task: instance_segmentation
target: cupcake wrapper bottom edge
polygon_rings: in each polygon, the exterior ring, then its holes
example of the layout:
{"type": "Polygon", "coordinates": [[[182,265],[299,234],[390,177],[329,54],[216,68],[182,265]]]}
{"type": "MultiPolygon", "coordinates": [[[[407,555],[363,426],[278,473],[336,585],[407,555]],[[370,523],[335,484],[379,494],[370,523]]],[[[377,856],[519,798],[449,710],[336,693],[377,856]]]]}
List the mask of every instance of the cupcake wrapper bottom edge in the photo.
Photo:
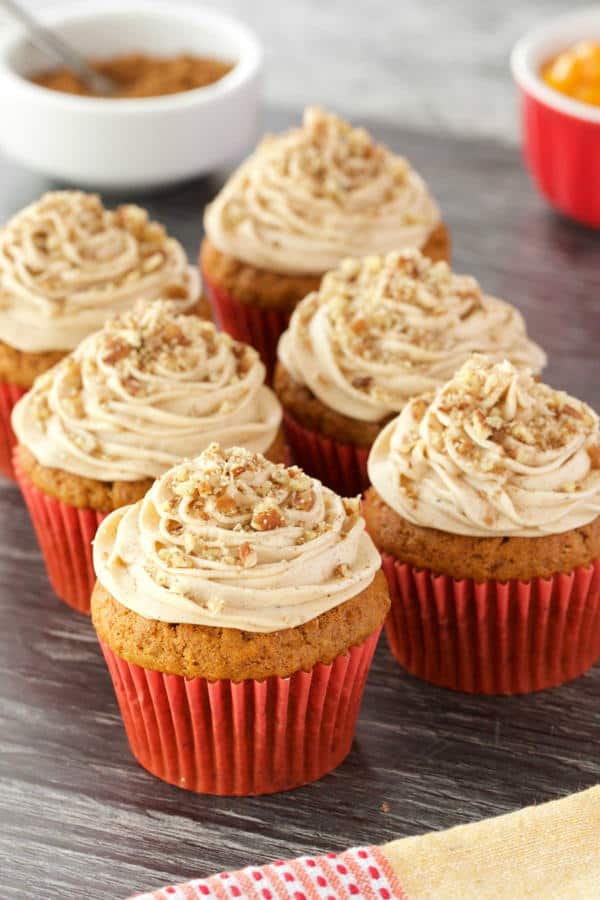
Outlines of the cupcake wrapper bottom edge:
{"type": "Polygon", "coordinates": [[[16,477],[31,518],[52,588],[61,600],[76,611],[89,615],[91,594],[95,583],[95,576],[92,557],[92,543],[99,525],[107,514],[91,509],[79,509],[45,493],[34,485],[21,469],[15,455],[14,462],[16,477]]]}
{"type": "Polygon", "coordinates": [[[126,662],[101,641],[133,755],[146,770],[166,782],[199,793],[247,796],[288,790],[319,779],[339,765],[350,751],[367,675],[381,629],[328,665],[318,663],[310,672],[297,672],[287,678],[273,676],[261,681],[214,681],[165,674],[126,662]]]}
{"type": "Polygon", "coordinates": [[[522,694],[557,686],[584,674],[600,657],[600,561],[548,579],[536,578],[526,582],[511,580],[506,582],[461,580],[415,568],[383,553],[383,568],[388,581],[392,604],[385,626],[388,643],[395,658],[408,672],[436,685],[470,693],[491,694],[522,694]]]}

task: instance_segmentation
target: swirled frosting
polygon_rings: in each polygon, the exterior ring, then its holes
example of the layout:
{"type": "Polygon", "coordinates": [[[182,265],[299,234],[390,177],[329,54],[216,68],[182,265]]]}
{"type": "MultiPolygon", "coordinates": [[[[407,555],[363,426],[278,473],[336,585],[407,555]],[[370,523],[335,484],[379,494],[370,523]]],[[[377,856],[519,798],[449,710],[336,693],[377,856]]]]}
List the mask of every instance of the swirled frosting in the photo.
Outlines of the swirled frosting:
{"type": "Polygon", "coordinates": [[[219,250],[255,266],[286,274],[321,273],[335,266],[346,256],[360,256],[370,252],[385,252],[404,246],[422,248],[440,220],[439,212],[423,181],[405,159],[376,143],[364,129],[354,128],[338,117],[312,106],[305,111],[302,127],[264,139],[255,152],[232,176],[205,213],[205,232],[219,250]]]}
{"type": "Polygon", "coordinates": [[[146,618],[175,623],[187,623],[239,629],[264,633],[301,625],[353,597],[372,582],[381,560],[360,518],[358,500],[344,500],[299,469],[272,464],[262,456],[236,447],[226,451],[214,443],[195,460],[176,466],[156,482],[142,501],[111,514],[101,525],[94,543],[94,565],[100,583],[118,602],[146,618]]]}
{"type": "Polygon", "coordinates": [[[512,305],[483,293],[474,277],[454,274],[445,262],[433,263],[415,249],[355,260],[349,259],[324,276],[319,291],[309,294],[297,307],[279,345],[279,358],[296,382],[307,385],[323,403],[341,413],[363,421],[375,422],[401,410],[410,397],[435,389],[446,381],[475,352],[485,353],[497,360],[507,358],[516,365],[539,372],[547,362],[544,352],[527,337],[523,318],[512,305]]]}
{"type": "Polygon", "coordinates": [[[378,437],[369,456],[369,475],[373,485],[389,506],[410,522],[450,533],[477,536],[511,536],[534,537],[557,534],[588,524],[600,514],[600,435],[598,417],[586,404],[533,379],[529,373],[517,371],[509,362],[494,363],[486,357],[474,356],[456,374],[454,378],[432,395],[412,400],[378,437]]]}
{"type": "Polygon", "coordinates": [[[107,316],[127,310],[139,299],[173,298],[182,310],[191,308],[198,300],[200,289],[197,270],[189,266],[182,245],[167,235],[163,226],[149,220],[146,210],[129,204],[113,211],[104,208],[99,196],[78,191],[59,191],[45,194],[40,200],[21,211],[0,232],[0,340],[21,351],[32,353],[73,349],[86,335],[101,328],[107,316]]]}
{"type": "Polygon", "coordinates": [[[197,317],[179,314],[171,301],[139,301],[134,310],[108,320],[103,329],[87,338],[74,352],[37,379],[31,391],[20,400],[13,412],[13,426],[20,443],[27,447],[42,465],[103,481],[129,481],[158,476],[185,457],[196,455],[216,439],[225,445],[240,444],[253,450],[266,451],[275,440],[281,419],[281,408],[273,392],[264,385],[265,368],[255,350],[216,330],[214,325],[197,317]]]}

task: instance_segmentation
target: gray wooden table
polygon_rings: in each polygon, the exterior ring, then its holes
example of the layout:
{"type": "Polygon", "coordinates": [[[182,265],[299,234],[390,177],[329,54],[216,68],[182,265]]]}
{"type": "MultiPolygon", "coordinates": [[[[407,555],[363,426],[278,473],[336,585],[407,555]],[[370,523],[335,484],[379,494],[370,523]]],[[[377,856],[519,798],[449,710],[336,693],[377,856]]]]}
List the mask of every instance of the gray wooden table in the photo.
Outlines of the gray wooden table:
{"type": "MultiPolygon", "coordinates": [[[[151,778],[130,757],[110,683],[90,623],[59,604],[49,588],[27,516],[15,486],[0,481],[0,897],[111,900],[142,889],[251,863],[390,839],[467,822],[564,795],[600,781],[600,665],[574,683],[549,692],[513,699],[469,697],[433,688],[402,673],[381,641],[370,677],[353,751],[337,773],[291,794],[252,799],[222,799],[189,794],[151,778]]],[[[373,128],[383,138],[418,164],[438,197],[454,238],[456,269],[476,274],[487,289],[514,301],[525,313],[530,331],[550,353],[547,379],[600,408],[600,236],[568,223],[547,210],[530,185],[515,151],[488,143],[440,139],[373,128]]],[[[142,200],[184,243],[193,259],[200,240],[202,206],[219,185],[216,177],[142,200]]],[[[0,216],[2,220],[49,187],[41,180],[3,162],[0,168],[0,216]]],[[[286,117],[271,116],[270,127],[280,127],[286,117]]]]}

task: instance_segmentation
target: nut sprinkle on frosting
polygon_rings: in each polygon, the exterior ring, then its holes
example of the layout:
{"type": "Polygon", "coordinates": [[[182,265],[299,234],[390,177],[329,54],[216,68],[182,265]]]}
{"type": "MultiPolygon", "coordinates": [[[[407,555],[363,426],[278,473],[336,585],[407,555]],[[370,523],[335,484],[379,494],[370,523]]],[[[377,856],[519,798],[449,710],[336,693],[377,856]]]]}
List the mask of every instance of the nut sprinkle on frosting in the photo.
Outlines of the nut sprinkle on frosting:
{"type": "Polygon", "coordinates": [[[287,274],[319,274],[336,265],[346,256],[361,256],[374,249],[384,253],[398,246],[423,247],[440,220],[439,212],[424,183],[405,159],[376,143],[366,130],[353,127],[342,119],[317,107],[311,107],[305,110],[302,126],[282,134],[265,138],[254,153],[231,177],[205,214],[205,226],[208,237],[220,251],[252,265],[287,274]]]}
{"type": "Polygon", "coordinates": [[[254,348],[238,342],[200,318],[179,313],[173,301],[139,302],[134,309],[108,320],[102,330],[88,337],[74,352],[37,379],[32,390],[19,401],[13,413],[13,426],[21,444],[27,447],[41,464],[103,481],[129,481],[158,476],[185,457],[199,453],[213,441],[243,445],[253,450],[266,451],[275,440],[281,421],[281,408],[273,392],[264,385],[265,368],[254,348]]]}
{"type": "Polygon", "coordinates": [[[369,475],[376,490],[395,511],[413,523],[451,533],[476,536],[518,536],[529,537],[557,534],[591,523],[600,513],[600,434],[597,414],[586,404],[533,379],[530,373],[517,371],[507,360],[497,364],[482,356],[472,357],[454,377],[434,394],[415,399],[380,434],[369,457],[369,475]]]}
{"type": "Polygon", "coordinates": [[[410,397],[438,388],[475,352],[485,353],[497,361],[508,357],[513,364],[539,372],[547,362],[544,352],[528,338],[521,314],[512,305],[483,293],[477,281],[469,276],[454,274],[445,262],[433,263],[416,249],[359,259],[349,259],[324,276],[319,290],[308,295],[297,307],[279,345],[279,357],[296,382],[307,385],[322,402],[341,413],[363,421],[378,421],[401,410],[410,397]]]}
{"type": "Polygon", "coordinates": [[[303,624],[355,596],[372,582],[381,560],[364,527],[357,499],[342,499],[300,469],[271,463],[261,455],[237,447],[226,450],[213,443],[198,458],[178,465],[159,479],[141,502],[115,511],[101,525],[94,544],[94,563],[99,582],[121,604],[147,618],[176,623],[186,623],[235,628],[265,633],[303,624]]]}
{"type": "Polygon", "coordinates": [[[182,246],[167,234],[163,226],[150,220],[147,212],[138,206],[124,205],[113,211],[104,208],[99,196],[78,191],[58,191],[45,194],[40,200],[21,211],[0,231],[0,340],[21,351],[38,352],[73,349],[84,337],[102,327],[107,316],[130,309],[137,299],[153,300],[160,297],[175,300],[181,310],[189,309],[197,302],[200,291],[198,271],[189,266],[182,246]]]}

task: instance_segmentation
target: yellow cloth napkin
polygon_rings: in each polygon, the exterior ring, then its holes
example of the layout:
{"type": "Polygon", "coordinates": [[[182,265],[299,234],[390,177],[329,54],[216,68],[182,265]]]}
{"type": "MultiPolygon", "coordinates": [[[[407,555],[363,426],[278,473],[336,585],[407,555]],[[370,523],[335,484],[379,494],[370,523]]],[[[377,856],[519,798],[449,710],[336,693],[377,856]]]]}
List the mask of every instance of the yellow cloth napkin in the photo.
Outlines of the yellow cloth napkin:
{"type": "Polygon", "coordinates": [[[473,824],[455,827],[450,830],[396,840],[381,848],[398,878],[408,900],[493,900],[521,900],[526,897],[544,900],[593,900],[600,897],[600,785],[569,797],[473,824]]]}

